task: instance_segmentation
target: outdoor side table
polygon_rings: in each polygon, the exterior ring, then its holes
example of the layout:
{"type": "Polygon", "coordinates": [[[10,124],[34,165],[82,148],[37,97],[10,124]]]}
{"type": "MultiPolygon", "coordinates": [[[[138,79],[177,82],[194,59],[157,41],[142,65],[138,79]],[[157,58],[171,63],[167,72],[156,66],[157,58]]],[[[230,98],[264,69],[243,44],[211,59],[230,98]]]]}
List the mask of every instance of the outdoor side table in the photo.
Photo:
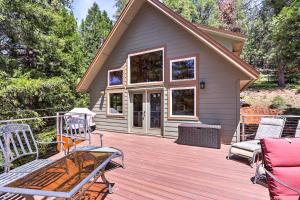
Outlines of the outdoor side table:
{"type": "Polygon", "coordinates": [[[221,147],[221,126],[219,125],[212,125],[197,123],[183,123],[178,126],[178,136],[177,143],[179,144],[195,146],[214,148],[216,148],[220,149],[221,147]]]}

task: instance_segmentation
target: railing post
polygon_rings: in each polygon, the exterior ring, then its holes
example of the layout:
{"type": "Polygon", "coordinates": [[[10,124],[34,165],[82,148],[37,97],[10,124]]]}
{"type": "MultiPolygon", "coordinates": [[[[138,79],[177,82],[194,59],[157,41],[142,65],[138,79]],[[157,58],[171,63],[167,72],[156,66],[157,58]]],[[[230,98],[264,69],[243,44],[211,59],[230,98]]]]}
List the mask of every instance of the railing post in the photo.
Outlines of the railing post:
{"type": "Polygon", "coordinates": [[[242,141],[246,140],[245,139],[245,117],[243,114],[241,118],[242,128],[242,141]]]}
{"type": "MultiPolygon", "coordinates": [[[[60,123],[59,116],[59,112],[57,112],[56,115],[56,131],[57,135],[56,133],[57,137],[57,141],[58,140],[58,136],[60,136],[60,123]]],[[[60,141],[60,151],[61,153],[62,149],[61,137],[59,143],[60,141]]]]}
{"type": "Polygon", "coordinates": [[[60,140],[60,152],[64,151],[63,150],[63,145],[62,130],[62,120],[59,118],[61,117],[59,112],[57,112],[56,117],[57,128],[56,126],[57,130],[57,135],[59,136],[60,140]]]}
{"type": "Polygon", "coordinates": [[[241,134],[241,115],[240,117],[240,121],[239,119],[238,125],[236,131],[236,142],[240,142],[241,134]]]}

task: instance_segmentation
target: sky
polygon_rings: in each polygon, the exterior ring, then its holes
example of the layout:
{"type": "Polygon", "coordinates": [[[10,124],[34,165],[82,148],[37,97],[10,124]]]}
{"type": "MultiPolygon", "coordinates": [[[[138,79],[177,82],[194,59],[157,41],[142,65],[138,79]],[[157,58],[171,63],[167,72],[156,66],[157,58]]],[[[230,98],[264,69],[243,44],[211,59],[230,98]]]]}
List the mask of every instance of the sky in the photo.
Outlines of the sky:
{"type": "Polygon", "coordinates": [[[88,11],[88,10],[93,4],[95,2],[98,4],[100,9],[106,11],[111,19],[113,19],[113,16],[116,10],[116,7],[114,6],[115,2],[115,0],[74,0],[73,4],[72,5],[72,9],[77,20],[78,24],[80,24],[81,20],[85,17],[88,11]]]}

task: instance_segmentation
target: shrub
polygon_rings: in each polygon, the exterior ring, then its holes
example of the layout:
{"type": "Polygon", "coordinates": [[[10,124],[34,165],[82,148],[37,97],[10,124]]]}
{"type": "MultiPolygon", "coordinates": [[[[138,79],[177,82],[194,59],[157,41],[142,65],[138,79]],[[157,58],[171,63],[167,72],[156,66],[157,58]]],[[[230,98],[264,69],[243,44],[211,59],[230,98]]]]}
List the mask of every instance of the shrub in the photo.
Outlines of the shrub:
{"type": "Polygon", "coordinates": [[[283,98],[280,96],[275,96],[272,101],[272,103],[270,107],[273,108],[278,108],[276,109],[280,108],[284,108],[286,107],[286,103],[284,99],[285,98],[283,98]]]}

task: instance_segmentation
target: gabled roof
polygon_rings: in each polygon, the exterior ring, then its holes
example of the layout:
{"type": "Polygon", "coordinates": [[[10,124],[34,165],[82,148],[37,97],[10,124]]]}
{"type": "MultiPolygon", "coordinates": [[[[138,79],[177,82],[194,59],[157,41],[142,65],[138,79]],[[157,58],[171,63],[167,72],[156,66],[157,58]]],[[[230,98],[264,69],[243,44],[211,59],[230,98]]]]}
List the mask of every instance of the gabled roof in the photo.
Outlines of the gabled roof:
{"type": "MultiPolygon", "coordinates": [[[[230,62],[236,67],[238,68],[249,77],[249,80],[258,79],[259,72],[240,58],[212,38],[205,32],[209,31],[213,31],[217,32],[215,29],[205,30],[204,26],[198,27],[186,20],[182,17],[157,0],[130,0],[124,9],[107,38],[100,49],[98,51],[95,57],[90,65],[86,71],[83,77],[77,86],[76,90],[79,92],[86,91],[94,79],[104,63],[123,34],[126,30],[130,23],[144,3],[148,3],[157,9],[195,37],[206,45],[214,50],[220,55],[230,62]]],[[[231,32],[218,30],[219,34],[236,35],[231,32]]]]}

